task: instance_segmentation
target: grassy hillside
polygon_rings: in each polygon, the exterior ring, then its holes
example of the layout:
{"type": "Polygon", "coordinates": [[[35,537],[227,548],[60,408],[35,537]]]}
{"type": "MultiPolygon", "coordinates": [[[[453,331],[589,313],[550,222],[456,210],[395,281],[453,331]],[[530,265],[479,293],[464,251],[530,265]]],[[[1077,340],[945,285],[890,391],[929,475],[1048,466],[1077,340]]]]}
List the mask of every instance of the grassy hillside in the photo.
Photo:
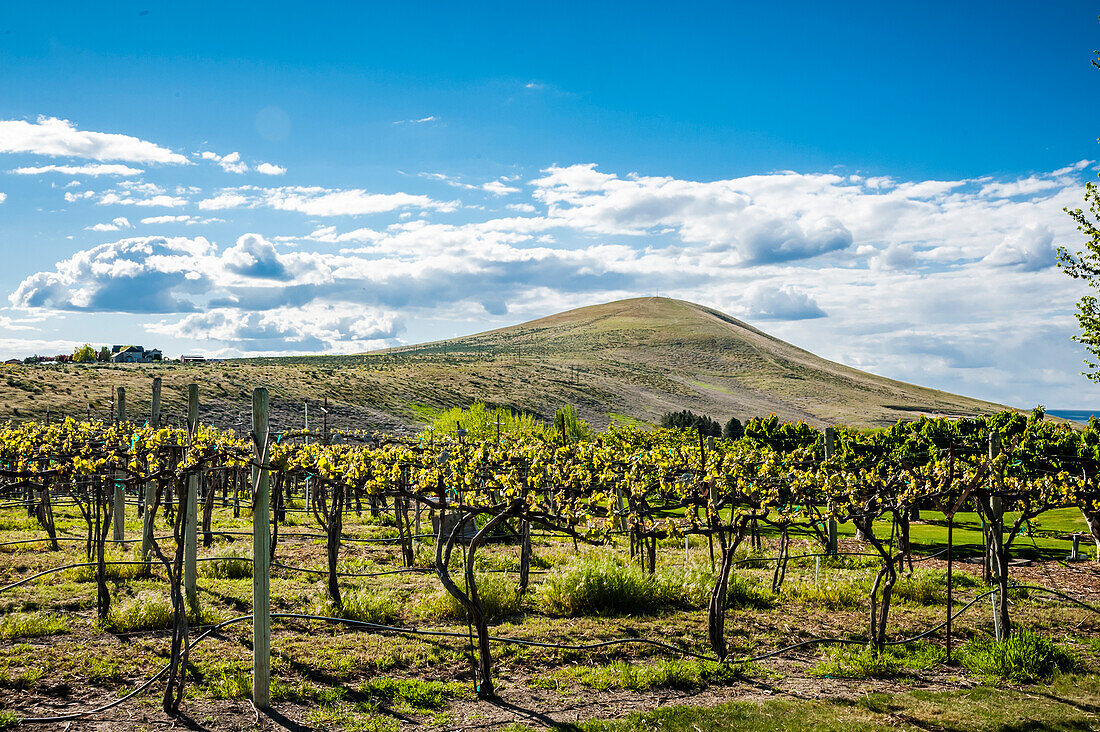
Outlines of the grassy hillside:
{"type": "Polygon", "coordinates": [[[0,384],[0,418],[41,418],[49,407],[52,414],[85,414],[89,401],[101,417],[108,412],[112,387],[125,385],[130,415],[148,414],[152,376],[162,376],[167,415],[181,414],[185,384],[199,382],[203,419],[228,427],[247,426],[251,389],[262,385],[272,389],[273,419],[282,426],[301,426],[304,401],[310,400],[312,417],[320,420],[319,400],[330,399],[330,425],[343,428],[418,428],[434,410],[478,401],[521,409],[547,419],[560,405],[575,404],[583,418],[600,428],[614,419],[654,422],[666,411],[689,408],[721,420],[776,414],[786,420],[880,426],[923,413],[971,414],[998,410],[999,405],[886,379],[819,358],[717,311],[683,301],[661,298],[637,298],[569,311],[519,325],[467,337],[358,355],[246,359],[204,365],[6,366],[0,384]]]}

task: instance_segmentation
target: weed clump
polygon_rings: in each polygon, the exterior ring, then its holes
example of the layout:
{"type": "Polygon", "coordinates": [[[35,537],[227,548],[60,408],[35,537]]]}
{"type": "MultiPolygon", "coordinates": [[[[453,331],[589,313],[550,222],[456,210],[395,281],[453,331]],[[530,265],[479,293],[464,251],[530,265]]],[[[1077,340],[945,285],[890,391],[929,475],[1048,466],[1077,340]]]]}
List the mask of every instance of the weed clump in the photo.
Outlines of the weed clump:
{"type": "Polygon", "coordinates": [[[239,579],[252,577],[253,572],[251,558],[245,556],[232,546],[224,546],[215,551],[211,559],[199,563],[198,571],[202,576],[219,579],[239,579]]]}
{"type": "Polygon", "coordinates": [[[863,606],[867,601],[870,588],[868,581],[837,578],[830,581],[815,582],[809,581],[784,584],[781,594],[783,599],[804,604],[817,606],[828,609],[842,609],[863,606]]]}
{"type": "Polygon", "coordinates": [[[391,624],[400,617],[397,599],[390,593],[374,592],[362,587],[346,589],[341,593],[342,608],[338,611],[326,595],[313,603],[311,610],[313,614],[377,624],[391,624]]]}
{"type": "MultiPolygon", "coordinates": [[[[160,630],[172,628],[175,614],[169,597],[143,592],[135,596],[113,604],[105,626],[116,632],[130,632],[144,630],[160,630]]],[[[203,608],[188,608],[188,621],[193,624],[201,624],[217,622],[218,618],[208,610],[203,608]]]]}
{"type": "MultiPolygon", "coordinates": [[[[487,619],[501,618],[521,612],[523,608],[523,598],[519,595],[518,583],[510,578],[507,573],[474,573],[483,612],[487,619]]],[[[446,591],[440,591],[425,601],[425,609],[430,615],[447,619],[460,619],[466,617],[466,612],[458,600],[446,591]]]]}
{"type": "MultiPolygon", "coordinates": [[[[710,683],[744,678],[750,669],[743,666],[733,666],[705,661],[692,661],[680,659],[661,661],[651,665],[644,665],[619,662],[597,666],[577,666],[554,672],[550,681],[555,684],[565,681],[600,690],[616,689],[633,690],[644,690],[660,688],[690,690],[703,688],[710,683]]],[[[542,686],[552,686],[543,681],[542,686]]]]}
{"type": "MultiPolygon", "coordinates": [[[[947,604],[947,570],[929,570],[921,569],[899,579],[892,591],[893,597],[900,601],[924,606],[947,604]]],[[[951,576],[954,589],[976,587],[979,581],[973,576],[965,572],[956,572],[951,576]]]]}
{"type": "Polygon", "coordinates": [[[1017,683],[1045,682],[1051,680],[1057,671],[1070,671],[1075,665],[1075,661],[1068,651],[1054,643],[1051,639],[1022,628],[1001,642],[985,637],[971,639],[959,649],[959,660],[970,671],[990,680],[1001,680],[1017,683]]]}
{"type": "Polygon", "coordinates": [[[13,613],[0,617],[0,639],[8,640],[16,638],[29,638],[69,633],[69,625],[64,618],[40,612],[32,613],[13,613]]]}
{"type": "Polygon", "coordinates": [[[570,616],[642,613],[651,610],[662,600],[660,584],[655,575],[650,575],[635,565],[621,563],[606,557],[586,557],[550,572],[538,589],[537,601],[540,609],[550,614],[570,616]]]}
{"type": "Polygon", "coordinates": [[[809,672],[817,676],[843,678],[888,678],[902,675],[905,671],[926,669],[945,660],[946,655],[942,648],[928,643],[915,642],[897,646],[888,646],[877,654],[871,646],[835,645],[826,649],[821,659],[809,672]]]}

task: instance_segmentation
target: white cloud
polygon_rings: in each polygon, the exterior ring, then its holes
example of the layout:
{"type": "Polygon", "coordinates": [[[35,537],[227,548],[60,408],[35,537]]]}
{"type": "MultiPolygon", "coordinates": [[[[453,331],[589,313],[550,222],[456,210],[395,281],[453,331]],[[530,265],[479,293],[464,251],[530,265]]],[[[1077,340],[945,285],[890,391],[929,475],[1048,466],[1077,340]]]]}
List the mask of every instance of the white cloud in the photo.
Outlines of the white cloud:
{"type": "Polygon", "coordinates": [[[90,198],[95,195],[95,191],[89,190],[85,190],[80,192],[65,191],[64,196],[65,200],[70,203],[90,198]]]}
{"type": "Polygon", "coordinates": [[[97,160],[119,160],[128,162],[150,164],[157,163],[184,164],[188,162],[184,156],[150,142],[128,135],[78,130],[71,122],[62,119],[40,116],[35,123],[19,120],[0,120],[0,153],[26,153],[58,157],[73,157],[97,160]]]}
{"type": "Polygon", "coordinates": [[[163,215],[159,216],[149,217],[141,219],[141,224],[167,224],[178,223],[190,225],[216,223],[223,222],[223,219],[213,218],[202,218],[190,215],[163,215]]]}
{"type": "Polygon", "coordinates": [[[7,196],[6,193],[0,192],[0,203],[4,203],[4,200],[5,202],[7,196]]]}
{"type": "Polygon", "coordinates": [[[78,166],[56,165],[49,165],[33,167],[22,167],[13,169],[11,173],[21,175],[38,175],[48,173],[59,173],[67,175],[83,175],[98,176],[103,175],[126,176],[133,176],[142,174],[145,170],[119,164],[89,164],[78,166]]]}
{"type": "Polygon", "coordinates": [[[287,169],[284,167],[265,162],[261,162],[255,166],[254,170],[258,173],[265,175],[276,176],[285,174],[287,169]]]}
{"type": "Polygon", "coordinates": [[[520,189],[506,184],[512,180],[504,177],[478,185],[463,182],[460,178],[450,176],[440,173],[421,173],[420,177],[443,182],[453,187],[469,190],[480,190],[497,196],[501,196],[520,192],[520,189]]]}
{"type": "Polygon", "coordinates": [[[758,283],[750,286],[742,298],[743,308],[747,317],[774,320],[801,320],[825,317],[826,314],[808,294],[794,287],[787,286],[779,287],[758,283]]]}
{"type": "Polygon", "coordinates": [[[393,124],[397,125],[404,124],[423,124],[438,121],[438,117],[434,115],[415,119],[410,119],[394,121],[393,124]]]}
{"type": "Polygon", "coordinates": [[[239,152],[232,152],[223,156],[211,151],[204,151],[197,154],[201,159],[213,161],[217,163],[224,171],[236,174],[242,174],[247,172],[249,168],[242,160],[239,152]]]}
{"type": "Polygon", "coordinates": [[[345,308],[322,304],[299,308],[278,308],[264,312],[244,312],[235,308],[218,308],[188,315],[177,321],[162,321],[145,326],[153,332],[207,342],[214,341],[224,343],[231,352],[252,355],[271,354],[333,352],[340,353],[355,353],[398,344],[396,338],[404,329],[401,320],[391,312],[376,309],[360,310],[350,314],[345,308]]]}
{"type": "Polygon", "coordinates": [[[198,202],[198,207],[203,210],[217,210],[245,207],[251,204],[251,199],[245,196],[235,193],[227,192],[198,202]]]}
{"type": "Polygon", "coordinates": [[[132,226],[128,219],[124,217],[118,217],[109,223],[102,223],[87,227],[87,230],[100,232],[113,231],[117,231],[121,229],[132,228],[132,226]]]}
{"type": "Polygon", "coordinates": [[[1034,271],[1054,266],[1056,259],[1056,249],[1054,245],[1054,234],[1048,226],[1032,224],[1010,234],[985,257],[984,261],[990,264],[1001,266],[1014,266],[1026,271],[1034,271]]]}

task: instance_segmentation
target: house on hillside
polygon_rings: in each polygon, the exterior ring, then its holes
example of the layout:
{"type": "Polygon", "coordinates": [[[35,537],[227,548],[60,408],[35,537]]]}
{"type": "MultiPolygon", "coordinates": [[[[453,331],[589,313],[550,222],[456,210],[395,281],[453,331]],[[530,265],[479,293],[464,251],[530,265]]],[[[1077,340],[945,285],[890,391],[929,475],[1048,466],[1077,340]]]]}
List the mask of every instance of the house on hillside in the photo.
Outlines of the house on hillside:
{"type": "Polygon", "coordinates": [[[152,349],[146,350],[143,346],[125,345],[127,346],[115,345],[112,349],[111,361],[115,363],[145,363],[158,362],[162,360],[162,352],[158,349],[152,349]]]}

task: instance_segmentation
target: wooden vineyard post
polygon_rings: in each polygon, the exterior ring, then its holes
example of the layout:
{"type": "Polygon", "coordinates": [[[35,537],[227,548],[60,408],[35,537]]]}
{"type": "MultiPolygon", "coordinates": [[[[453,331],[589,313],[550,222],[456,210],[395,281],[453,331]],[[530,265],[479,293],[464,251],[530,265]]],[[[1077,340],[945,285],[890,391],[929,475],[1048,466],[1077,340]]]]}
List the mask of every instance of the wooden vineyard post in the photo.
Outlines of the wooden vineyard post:
{"type": "MultiPolygon", "coordinates": [[[[188,487],[186,504],[182,506],[184,526],[184,579],[186,598],[190,605],[195,606],[197,602],[197,496],[199,488],[199,473],[194,470],[188,476],[188,487]]],[[[190,450],[194,440],[198,421],[199,402],[198,397],[198,385],[193,383],[188,386],[187,424],[188,436],[188,449],[190,450]]]]}
{"type": "Polygon", "coordinates": [[[253,435],[255,464],[252,471],[255,494],[253,516],[253,703],[258,708],[267,708],[270,704],[270,580],[269,576],[270,560],[270,548],[269,517],[270,509],[269,472],[263,467],[268,459],[267,451],[269,394],[266,388],[256,388],[253,394],[253,435]]]}
{"type": "MultiPolygon", "coordinates": [[[[112,482],[113,486],[112,509],[112,537],[115,542],[122,542],[125,538],[125,501],[123,477],[123,472],[119,470],[114,472],[112,482]]],[[[118,387],[116,404],[117,412],[116,417],[117,423],[122,424],[126,418],[125,412],[126,408],[125,393],[125,387],[118,387]]]]}
{"type": "MultiPolygon", "coordinates": [[[[830,515],[828,519],[827,528],[827,548],[826,553],[835,556],[838,552],[838,529],[835,517],[830,515]]],[[[824,433],[824,455],[826,463],[834,457],[835,433],[835,429],[831,426],[826,426],[824,433]]]]}
{"type": "MultiPolygon", "coordinates": [[[[148,481],[144,486],[143,507],[142,558],[148,560],[152,547],[152,541],[154,530],[154,518],[152,514],[152,508],[155,502],[155,493],[156,487],[154,481],[148,481]]],[[[161,392],[162,382],[161,377],[154,377],[152,391],[152,403],[150,417],[150,426],[156,430],[160,425],[161,399],[161,392]]]]}

